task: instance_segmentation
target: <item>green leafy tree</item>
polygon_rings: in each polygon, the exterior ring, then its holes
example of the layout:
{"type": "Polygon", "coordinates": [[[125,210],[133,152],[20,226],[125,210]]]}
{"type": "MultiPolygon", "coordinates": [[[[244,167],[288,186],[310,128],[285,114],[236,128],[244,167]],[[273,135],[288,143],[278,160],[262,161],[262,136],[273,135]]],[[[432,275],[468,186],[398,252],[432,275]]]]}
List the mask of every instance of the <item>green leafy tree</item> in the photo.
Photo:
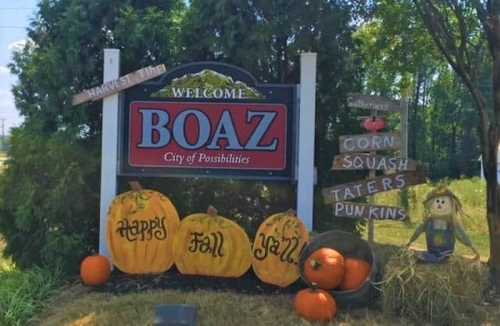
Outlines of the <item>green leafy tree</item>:
{"type": "Polygon", "coordinates": [[[17,107],[25,119],[24,124],[13,132],[9,154],[8,168],[1,177],[0,198],[0,232],[7,241],[6,254],[11,255],[19,266],[24,267],[36,264],[44,264],[70,272],[77,270],[81,258],[97,246],[99,194],[99,163],[101,107],[100,102],[71,107],[71,96],[78,91],[101,83],[103,48],[115,47],[123,50],[121,66],[122,73],[127,73],[149,64],[162,63],[173,64],[177,49],[171,35],[178,29],[179,19],[184,8],[181,1],[124,1],[102,0],[91,1],[77,0],[42,0],[38,6],[38,11],[28,30],[30,40],[23,51],[15,54],[11,69],[19,78],[19,83],[13,89],[17,107]]]}
{"type": "MultiPolygon", "coordinates": [[[[347,180],[347,174],[332,177],[329,170],[337,145],[335,140],[340,134],[354,132],[358,123],[345,106],[346,93],[359,88],[360,65],[355,53],[356,46],[352,39],[354,23],[364,15],[363,6],[353,6],[349,1],[262,1],[224,0],[192,1],[186,6],[183,1],[137,0],[42,0],[28,33],[31,40],[23,51],[15,55],[11,69],[19,77],[19,83],[14,89],[16,103],[26,122],[13,133],[8,168],[0,180],[0,231],[7,240],[7,251],[21,267],[37,264],[61,265],[66,272],[78,269],[77,262],[97,245],[98,218],[101,105],[99,101],[71,107],[71,96],[78,91],[101,84],[103,48],[121,48],[121,73],[125,74],[148,65],[162,63],[171,66],[198,60],[217,60],[242,66],[264,82],[283,83],[297,83],[299,79],[299,52],[304,51],[318,51],[317,150],[318,188],[347,180]]],[[[289,184],[231,180],[226,181],[190,178],[180,179],[167,178],[163,179],[140,179],[143,186],[159,190],[172,198],[182,216],[205,210],[209,204],[215,205],[223,215],[237,219],[251,234],[266,215],[295,206],[295,196],[289,184]]],[[[330,227],[331,209],[322,205],[318,195],[317,227],[330,227]]],[[[128,190],[127,178],[119,178],[119,191],[128,190]]]]}
{"type": "MultiPolygon", "coordinates": [[[[193,0],[181,32],[184,51],[182,55],[184,61],[199,60],[214,60],[228,62],[247,69],[259,80],[265,82],[295,84],[299,82],[299,54],[303,51],[318,52],[318,76],[316,126],[316,149],[315,158],[318,174],[318,182],[317,189],[346,181],[362,174],[340,173],[332,174],[330,170],[333,157],[338,147],[337,139],[339,135],[352,133],[360,129],[359,123],[346,106],[347,93],[360,88],[361,73],[359,57],[356,56],[356,45],[351,36],[356,26],[352,23],[366,15],[364,6],[356,6],[347,1],[289,1],[279,0],[265,1],[193,0]]],[[[315,228],[322,229],[341,226],[352,229],[354,225],[352,221],[334,220],[332,226],[331,207],[323,205],[319,192],[316,197],[315,228]]],[[[268,207],[295,207],[295,195],[289,191],[289,185],[282,186],[267,183],[262,185],[274,192],[288,194],[282,198],[288,202],[276,203],[268,207]]]]}
{"type": "MultiPolygon", "coordinates": [[[[429,164],[428,175],[434,179],[449,177],[457,178],[463,175],[476,175],[478,170],[479,139],[475,129],[479,121],[471,109],[471,97],[464,89],[459,80],[437,48],[423,21],[415,14],[416,8],[411,0],[379,0],[371,20],[362,26],[356,33],[356,38],[360,41],[365,69],[365,91],[395,98],[407,97],[409,104],[409,157],[429,164]]],[[[399,123],[395,118],[395,124],[399,123]]]]}
{"type": "Polygon", "coordinates": [[[435,44],[469,92],[473,100],[479,120],[479,130],[485,177],[487,182],[487,220],[489,228],[490,242],[490,264],[492,275],[492,286],[496,289],[496,293],[500,295],[500,232],[500,189],[497,176],[497,163],[498,147],[500,139],[500,0],[444,1],[414,0],[419,14],[433,38],[435,44]],[[488,72],[491,82],[491,90],[490,94],[480,87],[482,62],[477,60],[484,60],[489,66],[488,72]]]}

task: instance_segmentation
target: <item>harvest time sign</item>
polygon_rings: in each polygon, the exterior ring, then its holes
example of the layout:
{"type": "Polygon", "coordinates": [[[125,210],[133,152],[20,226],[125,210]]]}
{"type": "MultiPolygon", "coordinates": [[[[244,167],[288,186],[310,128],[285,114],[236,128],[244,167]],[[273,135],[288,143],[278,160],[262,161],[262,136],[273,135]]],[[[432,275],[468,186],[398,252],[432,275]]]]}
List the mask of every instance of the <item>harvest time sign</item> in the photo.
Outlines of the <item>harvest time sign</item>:
{"type": "Polygon", "coordinates": [[[183,176],[192,175],[251,178],[291,179],[292,163],[291,156],[294,149],[290,127],[294,114],[295,87],[287,85],[259,85],[249,73],[233,66],[217,63],[196,63],[183,66],[165,74],[161,79],[144,83],[125,92],[125,113],[122,120],[122,127],[125,131],[122,143],[121,175],[162,175],[183,176]]]}

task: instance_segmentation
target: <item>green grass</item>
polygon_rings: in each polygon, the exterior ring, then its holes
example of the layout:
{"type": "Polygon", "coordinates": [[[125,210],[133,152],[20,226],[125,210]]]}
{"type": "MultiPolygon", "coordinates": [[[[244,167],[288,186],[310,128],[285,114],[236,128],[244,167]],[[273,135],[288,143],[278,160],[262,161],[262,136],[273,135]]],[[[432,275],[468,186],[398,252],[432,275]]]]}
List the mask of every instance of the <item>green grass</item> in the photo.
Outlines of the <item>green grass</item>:
{"type": "MultiPolygon", "coordinates": [[[[489,243],[488,228],[486,218],[486,183],[478,178],[470,178],[472,179],[455,180],[448,183],[449,187],[461,201],[464,211],[469,216],[463,218],[464,227],[471,240],[480,253],[482,259],[485,260],[489,257],[489,243]]],[[[409,189],[410,206],[409,213],[411,222],[407,223],[395,221],[375,221],[375,242],[379,244],[385,244],[399,246],[404,246],[408,241],[418,225],[422,222],[423,212],[423,202],[427,193],[433,189],[433,185],[429,184],[417,185],[409,189]]],[[[383,193],[375,196],[375,203],[380,205],[401,206],[399,190],[383,193]]],[[[456,253],[460,255],[470,256],[474,254],[470,250],[470,249],[457,242],[456,253]]],[[[425,236],[423,233],[414,244],[414,248],[425,250],[425,236]]]]}
{"type": "MultiPolygon", "coordinates": [[[[47,326],[65,325],[71,326],[97,325],[102,326],[153,325],[154,319],[154,307],[159,304],[195,304],[198,308],[198,325],[218,326],[223,325],[253,326],[306,325],[312,325],[295,315],[293,308],[293,296],[279,295],[250,295],[227,292],[200,291],[188,292],[165,290],[123,295],[118,296],[109,294],[92,292],[81,286],[73,286],[56,298],[50,308],[36,321],[36,325],[47,326]]],[[[404,319],[384,316],[381,311],[370,309],[361,309],[348,312],[340,310],[335,322],[328,325],[342,324],[347,325],[399,325],[407,323],[404,319]]]]}
{"type": "Polygon", "coordinates": [[[5,244],[0,236],[0,325],[5,326],[11,326],[24,325],[37,313],[42,310],[45,306],[46,299],[54,295],[60,285],[60,280],[57,274],[42,268],[34,268],[30,270],[24,271],[17,269],[10,259],[3,258],[1,254],[5,246],[5,244]]]}
{"type": "MultiPolygon", "coordinates": [[[[293,296],[279,295],[249,295],[226,292],[200,291],[188,292],[167,290],[120,295],[96,292],[77,283],[66,287],[64,291],[58,290],[58,279],[42,270],[23,272],[16,270],[9,260],[0,261],[6,267],[0,274],[0,325],[26,325],[28,321],[34,325],[152,325],[154,318],[154,307],[159,304],[180,303],[196,304],[199,308],[199,325],[311,325],[295,315],[292,304],[293,296]]],[[[421,185],[410,189],[410,209],[411,223],[391,221],[375,221],[375,238],[377,251],[384,261],[388,261],[408,240],[422,218],[423,209],[422,202],[426,195],[431,189],[431,185],[421,185]]],[[[487,258],[489,250],[487,226],[485,216],[485,183],[478,179],[451,181],[450,187],[461,200],[465,211],[470,217],[464,220],[466,230],[483,258],[487,258]]],[[[412,325],[411,321],[384,312],[381,300],[370,308],[348,311],[340,309],[335,324],[348,325],[412,325]]],[[[500,313],[497,306],[482,307],[478,324],[500,324],[500,313]]],[[[398,191],[377,195],[376,204],[400,206],[398,191]]],[[[470,250],[458,243],[456,251],[458,255],[471,255],[470,250]]],[[[414,245],[421,249],[425,248],[425,238],[423,234],[414,245]]],[[[418,279],[411,279],[412,283],[418,279]]],[[[417,272],[416,277],[421,278],[417,272]]]]}
{"type": "Polygon", "coordinates": [[[45,306],[46,299],[54,294],[59,285],[59,278],[51,272],[47,270],[39,268],[35,268],[27,271],[22,271],[14,269],[0,272],[0,325],[4,326],[17,325],[24,325],[38,312],[45,306]]]}

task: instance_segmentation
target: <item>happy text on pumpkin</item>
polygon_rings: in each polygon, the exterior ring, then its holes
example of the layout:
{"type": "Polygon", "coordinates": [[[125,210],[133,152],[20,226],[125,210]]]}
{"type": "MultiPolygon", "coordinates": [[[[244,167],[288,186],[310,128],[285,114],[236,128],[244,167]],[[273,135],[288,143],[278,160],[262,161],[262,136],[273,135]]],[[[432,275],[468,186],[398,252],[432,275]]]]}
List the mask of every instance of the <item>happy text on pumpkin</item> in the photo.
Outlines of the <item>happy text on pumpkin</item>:
{"type": "Polygon", "coordinates": [[[126,218],[119,221],[118,222],[119,227],[115,230],[120,236],[132,242],[135,241],[149,241],[154,239],[159,240],[165,240],[167,237],[167,231],[165,223],[166,218],[155,217],[148,220],[136,220],[130,221],[126,218]]]}

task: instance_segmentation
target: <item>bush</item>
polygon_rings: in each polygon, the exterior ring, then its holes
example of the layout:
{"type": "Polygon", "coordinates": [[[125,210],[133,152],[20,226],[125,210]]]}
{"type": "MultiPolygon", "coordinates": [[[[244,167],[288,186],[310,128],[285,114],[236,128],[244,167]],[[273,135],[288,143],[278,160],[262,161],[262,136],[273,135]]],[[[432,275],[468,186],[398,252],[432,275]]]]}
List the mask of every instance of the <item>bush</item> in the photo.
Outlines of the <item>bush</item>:
{"type": "Polygon", "coordinates": [[[44,306],[47,299],[54,294],[60,283],[58,274],[50,270],[39,268],[34,268],[31,270],[24,272],[18,270],[6,271],[0,271],[0,325],[8,326],[13,325],[24,325],[44,306]]]}
{"type": "MultiPolygon", "coordinates": [[[[86,150],[83,142],[78,142],[63,132],[57,133],[49,137],[26,128],[20,128],[13,132],[9,154],[8,166],[0,180],[0,232],[6,240],[5,255],[12,257],[18,267],[24,268],[36,265],[44,265],[52,269],[59,269],[67,273],[77,272],[81,260],[97,244],[98,220],[98,162],[96,150],[86,150]]],[[[86,146],[91,148],[96,146],[86,146]]]]}

